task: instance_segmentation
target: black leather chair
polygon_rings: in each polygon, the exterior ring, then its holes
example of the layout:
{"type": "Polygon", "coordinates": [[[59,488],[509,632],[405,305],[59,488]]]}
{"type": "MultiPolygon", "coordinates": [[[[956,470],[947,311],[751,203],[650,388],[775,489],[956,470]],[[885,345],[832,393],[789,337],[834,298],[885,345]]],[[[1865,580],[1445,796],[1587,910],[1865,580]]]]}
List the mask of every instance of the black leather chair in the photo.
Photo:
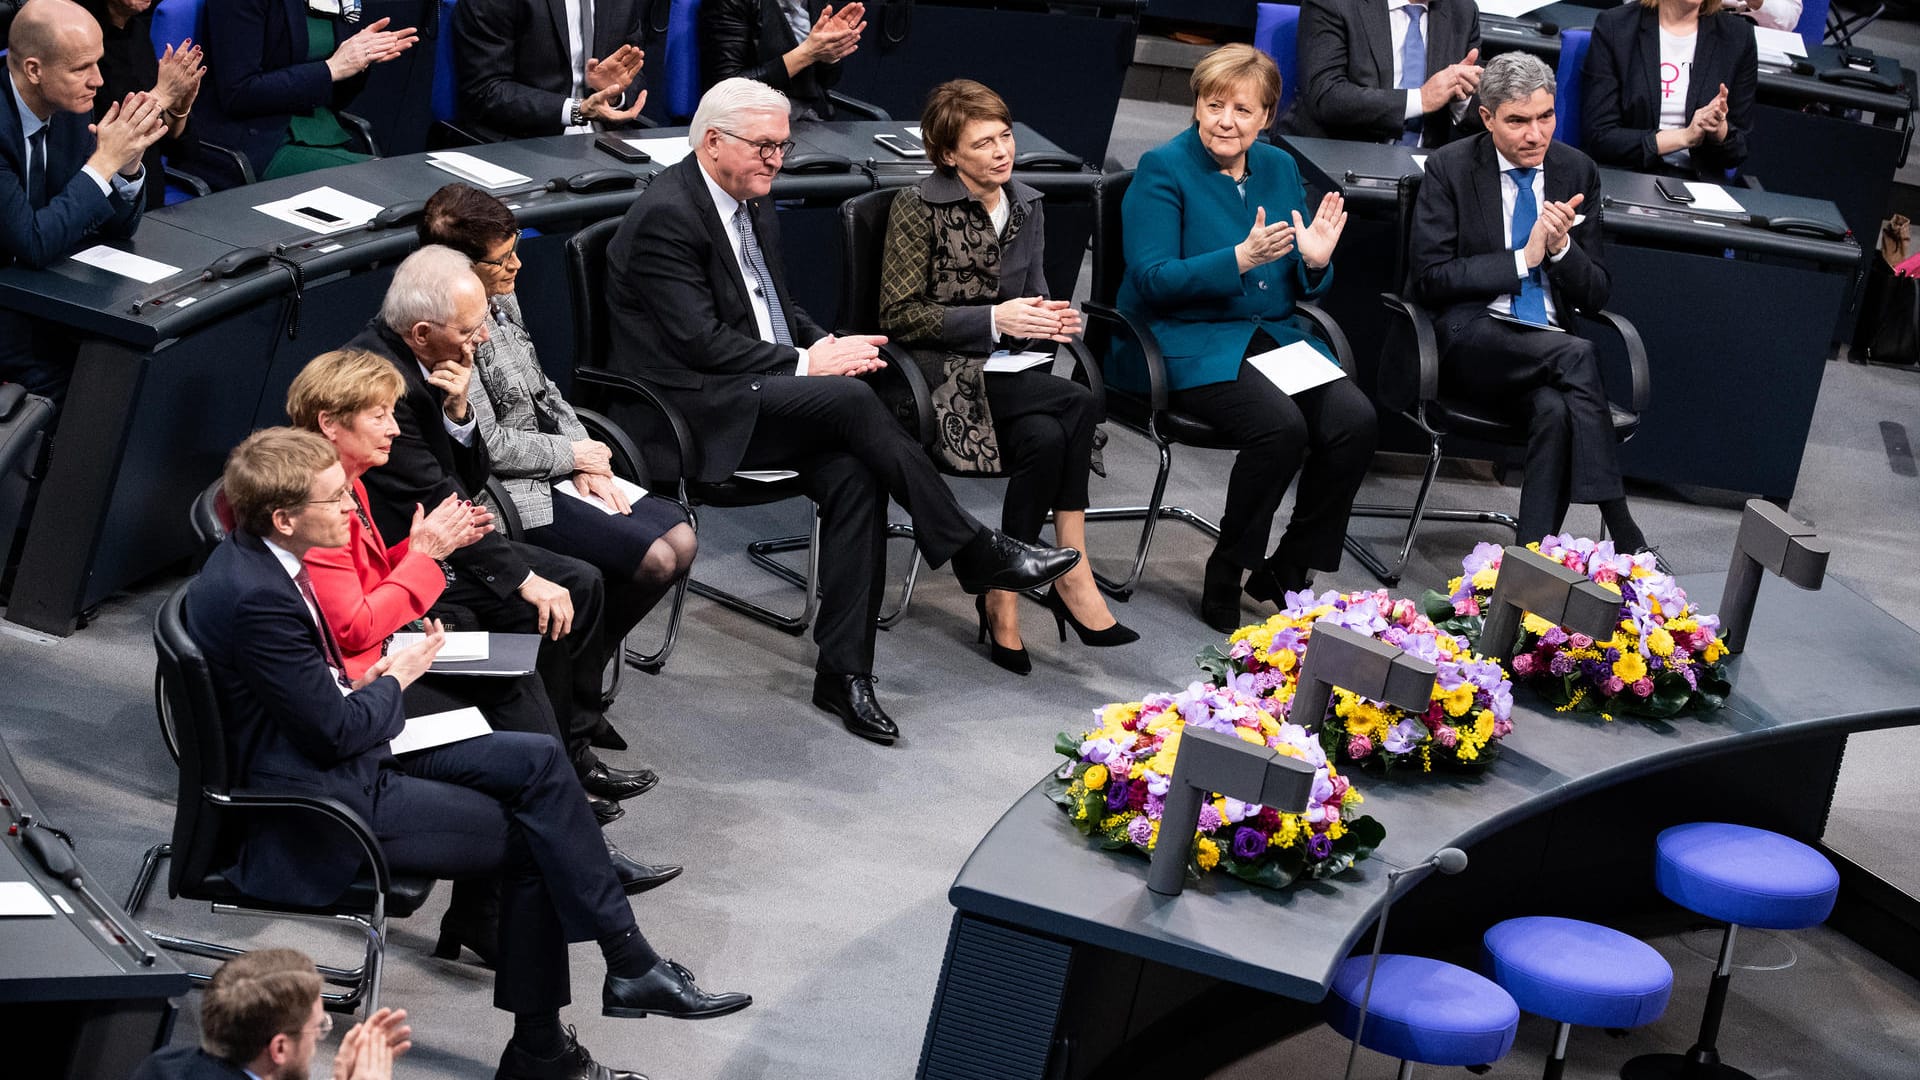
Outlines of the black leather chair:
{"type": "MultiPolygon", "coordinates": [[[[1089,509],[1087,521],[1141,520],[1143,524],[1132,567],[1125,577],[1116,579],[1094,572],[1104,590],[1122,599],[1129,597],[1142,575],[1157,523],[1165,517],[1180,521],[1218,539],[1218,524],[1187,508],[1164,503],[1173,445],[1234,450],[1238,447],[1202,419],[1171,408],[1165,361],[1152,331],[1121,313],[1115,305],[1125,270],[1122,206],[1133,170],[1106,173],[1094,186],[1093,270],[1090,297],[1082,307],[1088,321],[1087,342],[1095,354],[1103,355],[1117,334],[1124,336],[1144,359],[1149,385],[1145,395],[1106,387],[1107,417],[1149,438],[1160,452],[1158,469],[1147,505],[1089,509]]],[[[1311,324],[1318,336],[1327,343],[1341,367],[1351,373],[1354,369],[1350,347],[1340,327],[1317,305],[1297,302],[1294,310],[1311,324]]],[[[1351,536],[1345,546],[1358,555],[1363,550],[1351,536]]]]}
{"type": "MultiPolygon", "coordinates": [[[[349,926],[364,938],[364,958],[356,969],[318,968],[326,982],[346,989],[321,995],[328,1009],[351,1012],[364,1002],[369,1015],[378,1008],[387,918],[407,916],[423,905],[433,890],[433,879],[396,876],[389,871],[379,842],[358,814],[331,798],[234,787],[228,761],[222,709],[205,657],[186,631],[182,612],[191,581],[169,594],[156,616],[154,634],[160,684],[168,700],[178,745],[178,793],[171,842],[153,846],[146,853],[124,907],[136,919],[161,863],[169,862],[168,895],[210,903],[215,912],[290,918],[349,926]],[[315,829],[346,829],[367,855],[364,872],[334,904],[314,908],[270,903],[245,895],[226,875],[245,819],[264,812],[310,815],[315,829]]],[[[233,946],[148,931],[150,938],[171,951],[224,961],[247,951],[233,946]]],[[[203,982],[211,976],[192,972],[192,978],[203,982]]]]}
{"type": "MultiPolygon", "coordinates": [[[[698,533],[697,508],[761,506],[807,495],[796,478],[764,482],[735,477],[715,483],[692,482],[685,477],[698,471],[700,447],[683,415],[643,381],[612,371],[605,362],[611,348],[609,322],[604,313],[606,248],[622,219],[613,218],[583,228],[566,242],[575,336],[575,398],[603,407],[607,401],[626,401],[645,407],[672,431],[680,465],[675,476],[644,477],[637,449],[628,436],[608,420],[604,440],[613,450],[615,472],[657,492],[671,491],[698,533]]],[[[688,576],[682,586],[725,606],[790,634],[802,635],[818,612],[820,516],[809,499],[809,533],[751,542],[747,554],[756,565],[802,589],[804,602],[798,615],[782,613],[688,576]],[[776,554],[805,551],[805,572],[797,572],[776,559],[776,554]]],[[[901,607],[878,621],[883,627],[892,625],[903,614],[905,590],[901,607]]]]}
{"type": "Polygon", "coordinates": [[[190,507],[190,524],[200,547],[194,558],[196,572],[219,543],[225,540],[233,526],[233,517],[222,490],[222,480],[217,478],[196,497],[190,507]]]}
{"type": "MultiPolygon", "coordinates": [[[[1398,553],[1389,564],[1365,548],[1349,546],[1384,584],[1396,585],[1404,572],[1421,522],[1429,520],[1498,524],[1517,531],[1518,520],[1502,510],[1429,509],[1427,503],[1443,458],[1443,443],[1456,439],[1508,447],[1524,447],[1528,439],[1525,419],[1444,395],[1440,390],[1439,354],[1431,315],[1412,299],[1411,266],[1407,252],[1417,180],[1403,178],[1396,198],[1402,250],[1399,257],[1401,292],[1381,294],[1392,321],[1381,355],[1377,391],[1380,404],[1408,419],[1429,437],[1427,464],[1412,506],[1355,505],[1353,516],[1405,518],[1408,525],[1398,553]]],[[[1650,379],[1646,351],[1634,325],[1622,316],[1606,311],[1576,312],[1575,329],[1586,335],[1604,325],[1618,338],[1625,354],[1629,384],[1627,406],[1613,403],[1610,410],[1616,438],[1623,443],[1634,436],[1649,399],[1650,379]]],[[[1538,538],[1517,537],[1522,544],[1538,538]]]]}

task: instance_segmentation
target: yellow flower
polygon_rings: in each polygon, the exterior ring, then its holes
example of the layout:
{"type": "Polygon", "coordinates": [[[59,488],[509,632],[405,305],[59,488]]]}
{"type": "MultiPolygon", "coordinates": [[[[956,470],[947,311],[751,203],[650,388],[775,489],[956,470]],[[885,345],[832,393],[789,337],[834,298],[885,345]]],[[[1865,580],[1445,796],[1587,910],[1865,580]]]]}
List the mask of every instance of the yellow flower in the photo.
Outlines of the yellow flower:
{"type": "Polygon", "coordinates": [[[1491,710],[1483,709],[1479,714],[1472,731],[1473,738],[1480,743],[1484,744],[1492,739],[1495,722],[1495,716],[1491,710]]]}
{"type": "Polygon", "coordinates": [[[1660,627],[1655,627],[1648,633],[1646,638],[1649,648],[1655,654],[1663,657],[1670,656],[1675,646],[1674,639],[1667,629],[1660,627]]]}
{"type": "Polygon", "coordinates": [[[1256,746],[1264,746],[1266,741],[1261,732],[1255,729],[1236,726],[1234,730],[1237,736],[1242,740],[1256,746]]]}
{"type": "Polygon", "coordinates": [[[1129,779],[1138,779],[1142,777],[1147,769],[1147,763],[1137,760],[1132,763],[1129,772],[1129,779]]]}
{"type": "Polygon", "coordinates": [[[1195,845],[1195,853],[1197,862],[1201,870],[1206,871],[1213,869],[1219,863],[1220,853],[1218,845],[1211,838],[1199,837],[1195,845]]]}
{"type": "Polygon", "coordinates": [[[1478,758],[1478,749],[1470,740],[1462,739],[1456,744],[1455,753],[1458,760],[1465,761],[1472,761],[1478,758]]]}
{"type": "Polygon", "coordinates": [[[1644,659],[1635,651],[1626,651],[1613,666],[1614,674],[1630,684],[1646,676],[1647,668],[1644,659]]]}
{"type": "Polygon", "coordinates": [[[1529,612],[1523,616],[1522,625],[1524,631],[1534,634],[1544,634],[1556,625],[1551,621],[1529,612]]]}
{"type": "Polygon", "coordinates": [[[1496,585],[1498,573],[1497,569],[1490,566],[1481,569],[1473,575],[1472,584],[1476,590],[1491,589],[1496,585]]]}
{"type": "Polygon", "coordinates": [[[1342,820],[1335,818],[1329,825],[1326,834],[1329,839],[1333,840],[1337,840],[1343,837],[1347,831],[1346,825],[1342,820]]]}
{"type": "Polygon", "coordinates": [[[1728,650],[1723,640],[1716,635],[1705,649],[1703,655],[1704,660],[1709,663],[1716,662],[1727,654],[1728,650]]]}
{"type": "Polygon", "coordinates": [[[1471,683],[1463,683],[1451,690],[1443,692],[1440,696],[1448,715],[1457,717],[1465,714],[1474,704],[1475,691],[1471,683]]]}
{"type": "Polygon", "coordinates": [[[1455,576],[1447,582],[1446,592],[1450,595],[1458,591],[1463,580],[1463,576],[1455,576]]]}
{"type": "Polygon", "coordinates": [[[1283,814],[1281,818],[1281,827],[1270,836],[1269,845],[1276,848],[1285,848],[1294,846],[1300,842],[1303,831],[1297,815],[1283,814]]]}
{"type": "Polygon", "coordinates": [[[1601,587],[1617,595],[1621,593],[1621,589],[1617,582],[1597,582],[1601,587]]]}
{"type": "Polygon", "coordinates": [[[1289,672],[1293,670],[1297,662],[1297,656],[1292,650],[1284,649],[1266,658],[1268,664],[1280,672],[1289,672]]]}
{"type": "Polygon", "coordinates": [[[1100,790],[1106,786],[1109,776],[1107,767],[1102,764],[1095,764],[1088,769],[1082,778],[1087,790],[1100,790]]]}

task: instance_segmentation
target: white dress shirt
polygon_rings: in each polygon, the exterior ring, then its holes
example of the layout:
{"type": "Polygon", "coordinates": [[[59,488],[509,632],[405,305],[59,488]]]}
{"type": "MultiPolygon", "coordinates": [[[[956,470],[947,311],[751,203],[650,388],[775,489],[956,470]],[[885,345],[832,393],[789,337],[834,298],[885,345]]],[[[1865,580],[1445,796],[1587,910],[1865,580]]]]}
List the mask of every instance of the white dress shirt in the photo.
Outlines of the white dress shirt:
{"type": "MultiPolygon", "coordinates": [[[[1508,171],[1517,167],[1496,150],[1496,159],[1500,172],[1502,208],[1502,236],[1511,242],[1513,222],[1518,193],[1518,184],[1508,171]]],[[[1531,185],[1537,212],[1545,205],[1544,186],[1544,163],[1536,169],[1531,185]]],[[[1514,292],[1518,291],[1520,281],[1528,276],[1524,244],[1515,250],[1516,280],[1514,292]]],[[[1487,305],[1489,309],[1503,315],[1511,315],[1513,294],[1500,294],[1487,305]]],[[[1557,312],[1549,287],[1544,298],[1545,313],[1549,323],[1558,325],[1557,312]]],[[[1549,254],[1547,262],[1556,263],[1566,255],[1572,244],[1570,232],[1561,248],[1549,254]]]]}
{"type": "MultiPolygon", "coordinates": [[[[1745,15],[1755,21],[1758,25],[1791,32],[1796,30],[1803,11],[1803,0],[1764,0],[1763,6],[1757,11],[1747,9],[1736,3],[1727,5],[1729,9],[1745,15]]],[[[1816,38],[1824,33],[1824,27],[1816,27],[1811,29],[1816,38]]]]}
{"type": "MultiPolygon", "coordinates": [[[[144,168],[130,180],[116,172],[110,177],[104,177],[89,163],[80,170],[93,180],[105,196],[119,194],[130,197],[139,195],[144,181],[144,168]]],[[[31,111],[20,94],[9,70],[8,83],[22,125],[21,160],[28,163],[31,159],[31,136],[48,124],[31,111]]],[[[40,164],[43,174],[49,165],[52,151],[50,134],[40,164]]],[[[60,194],[48,177],[47,189],[49,202],[60,194]]],[[[28,179],[24,172],[21,178],[24,191],[28,179]]]]}
{"type": "MultiPolygon", "coordinates": [[[[1393,64],[1393,85],[1397,87],[1403,80],[1403,49],[1410,21],[1417,19],[1420,24],[1422,39],[1430,50],[1432,45],[1428,31],[1427,4],[1413,5],[1407,0],[1387,0],[1393,64]],[[1404,17],[1396,17],[1395,12],[1401,12],[1404,17]]],[[[1406,91],[1407,97],[1403,118],[1410,120],[1424,114],[1420,90],[1417,86],[1406,91]]],[[[1464,115],[1469,102],[1464,99],[1449,103],[1449,108],[1454,122],[1458,123],[1464,115]]],[[[1418,74],[1421,82],[1425,82],[1426,72],[1418,74]]],[[[1452,64],[1463,57],[1446,61],[1452,64]]],[[[1429,69],[1433,66],[1429,55],[1429,69]]]]}
{"type": "MultiPolygon", "coordinates": [[[[471,446],[477,426],[477,417],[470,408],[467,422],[457,422],[448,417],[443,408],[441,415],[443,426],[449,435],[464,446],[471,446]]],[[[431,386],[431,370],[416,357],[416,365],[431,386]]]]}
{"type": "MultiPolygon", "coordinates": [[[[737,230],[734,216],[741,203],[718,185],[707,171],[704,162],[696,161],[701,176],[713,201],[734,255],[734,263],[750,301],[760,339],[769,342],[775,342],[770,307],[762,292],[758,278],[748,267],[742,255],[742,239],[737,230]]],[[[806,349],[794,346],[798,356],[795,374],[801,376],[808,375],[809,356],[806,349]]],[[[762,259],[774,257],[762,247],[762,259]]]]}
{"type": "Polygon", "coordinates": [[[591,124],[573,125],[572,120],[573,106],[587,96],[585,77],[586,63],[592,43],[581,39],[581,4],[587,0],[563,0],[567,30],[567,39],[572,76],[572,96],[563,102],[562,123],[565,134],[587,133],[595,130],[591,124]]]}

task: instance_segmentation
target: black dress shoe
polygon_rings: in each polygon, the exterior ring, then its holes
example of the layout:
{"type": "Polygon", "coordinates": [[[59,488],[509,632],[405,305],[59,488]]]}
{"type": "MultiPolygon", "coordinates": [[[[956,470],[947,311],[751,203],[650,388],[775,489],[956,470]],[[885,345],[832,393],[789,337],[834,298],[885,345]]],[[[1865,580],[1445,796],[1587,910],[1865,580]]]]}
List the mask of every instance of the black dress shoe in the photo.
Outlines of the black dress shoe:
{"type": "Polygon", "coordinates": [[[662,958],[653,968],[638,978],[622,978],[608,974],[603,985],[603,1015],[614,1017],[639,1017],[658,1015],[681,1019],[707,1019],[740,1011],[753,1003],[749,994],[735,992],[707,993],[696,986],[692,973],[672,960],[662,958]]]}
{"type": "Polygon", "coordinates": [[[1278,607],[1284,605],[1286,593],[1299,591],[1310,586],[1312,573],[1310,569],[1278,564],[1269,561],[1265,566],[1249,573],[1243,591],[1254,600],[1271,603],[1278,607]]]}
{"type": "Polygon", "coordinates": [[[611,1068],[595,1061],[583,1046],[578,1043],[573,1026],[566,1027],[567,1047],[555,1058],[536,1058],[511,1041],[506,1047],[495,1075],[495,1080],[648,1080],[645,1076],[636,1072],[611,1068]]]}
{"type": "Polygon", "coordinates": [[[813,692],[813,703],[819,708],[837,714],[850,732],[881,744],[891,744],[899,737],[899,729],[878,703],[874,688],[874,678],[869,675],[835,675],[822,672],[816,674],[813,692]]]}
{"type": "Polygon", "coordinates": [[[1201,619],[1210,627],[1223,634],[1231,634],[1243,625],[1240,609],[1240,568],[1229,560],[1216,556],[1210,556],[1205,565],[1200,606],[1201,619]]]}
{"type": "Polygon", "coordinates": [[[610,861],[624,892],[631,896],[650,890],[666,883],[681,875],[683,867],[671,864],[651,865],[640,863],[625,853],[609,837],[605,842],[610,861]]]}
{"type": "Polygon", "coordinates": [[[619,752],[628,751],[629,744],[613,725],[603,717],[589,736],[589,745],[595,748],[619,752]]]}
{"type": "Polygon", "coordinates": [[[966,593],[979,594],[994,589],[1022,591],[1047,585],[1073,568],[1081,557],[1076,549],[1042,547],[1017,540],[997,530],[984,530],[952,557],[953,572],[966,593]]]}
{"type": "Polygon", "coordinates": [[[658,775],[649,769],[621,770],[599,762],[579,777],[582,787],[591,795],[610,800],[619,801],[641,795],[658,784],[658,775]]]}
{"type": "Polygon", "coordinates": [[[490,915],[466,916],[450,908],[441,921],[440,932],[432,953],[435,958],[458,961],[463,947],[476,955],[481,965],[488,968],[496,968],[498,945],[498,929],[497,910],[490,915]]]}
{"type": "Polygon", "coordinates": [[[603,828],[622,817],[626,811],[619,803],[589,795],[588,802],[598,825],[603,828]]]}

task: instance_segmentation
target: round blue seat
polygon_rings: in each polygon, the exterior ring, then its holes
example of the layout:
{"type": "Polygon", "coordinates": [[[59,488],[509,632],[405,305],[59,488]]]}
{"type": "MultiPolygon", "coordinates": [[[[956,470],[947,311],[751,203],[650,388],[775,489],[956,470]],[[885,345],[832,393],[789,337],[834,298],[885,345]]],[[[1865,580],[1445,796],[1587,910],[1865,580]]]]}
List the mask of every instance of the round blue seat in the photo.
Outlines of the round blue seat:
{"type": "Polygon", "coordinates": [[[1557,917],[1527,917],[1508,920],[1489,929],[1483,939],[1488,975],[1514,998],[1520,1010],[1572,1025],[1607,1028],[1632,1028],[1648,1024],[1662,1016],[1670,995],[1673,977],[1669,963],[1650,945],[1606,926],[1557,917]]]}
{"type": "Polygon", "coordinates": [[[1772,929],[1798,929],[1823,923],[1835,903],[1839,886],[1839,874],[1827,859],[1808,845],[1775,833],[1740,825],[1707,822],[1675,826],[1662,831],[1657,838],[1656,884],[1661,894],[1688,909],[1729,924],[1772,929]]]}
{"type": "MultiPolygon", "coordinates": [[[[1509,1051],[1518,1027],[1519,1009],[1508,992],[1481,975],[1455,965],[1423,957],[1389,954],[1380,956],[1361,1043],[1368,1048],[1405,1061],[1439,1065],[1475,1065],[1495,1062],[1509,1051]]],[[[1336,971],[1326,1006],[1330,1026],[1351,1039],[1358,1024],[1361,997],[1365,994],[1370,956],[1348,958],[1336,971]]]]}

